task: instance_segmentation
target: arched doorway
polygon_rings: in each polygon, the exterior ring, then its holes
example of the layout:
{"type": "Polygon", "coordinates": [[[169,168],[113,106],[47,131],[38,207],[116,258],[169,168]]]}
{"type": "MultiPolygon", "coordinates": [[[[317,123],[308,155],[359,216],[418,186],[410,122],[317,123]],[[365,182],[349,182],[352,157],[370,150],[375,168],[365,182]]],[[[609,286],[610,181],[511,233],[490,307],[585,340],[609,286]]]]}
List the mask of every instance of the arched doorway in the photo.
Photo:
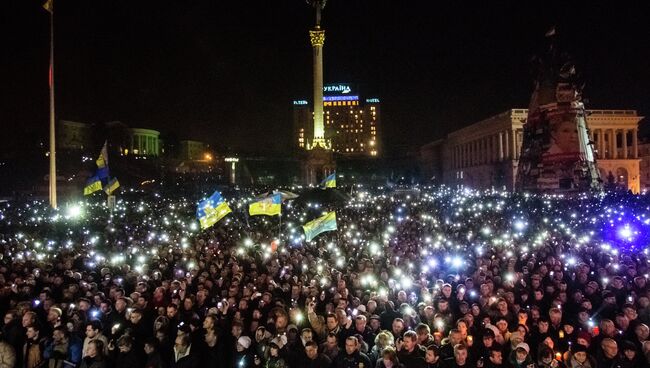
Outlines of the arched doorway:
{"type": "Polygon", "coordinates": [[[628,173],[627,169],[626,169],[622,167],[618,167],[616,171],[616,183],[617,189],[623,190],[627,190],[628,188],[628,181],[629,183],[628,173]]]}

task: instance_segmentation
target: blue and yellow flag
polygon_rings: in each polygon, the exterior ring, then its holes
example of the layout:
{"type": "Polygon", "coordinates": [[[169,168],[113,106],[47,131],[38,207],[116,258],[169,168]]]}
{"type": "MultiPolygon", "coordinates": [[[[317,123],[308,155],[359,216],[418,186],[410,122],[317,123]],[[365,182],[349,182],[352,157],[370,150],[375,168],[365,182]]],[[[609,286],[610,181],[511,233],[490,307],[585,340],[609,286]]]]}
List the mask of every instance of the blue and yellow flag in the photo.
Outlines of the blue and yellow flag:
{"type": "Polygon", "coordinates": [[[53,0],[48,0],[43,4],[43,8],[49,12],[52,13],[53,11],[53,0]]]}
{"type": "Polygon", "coordinates": [[[105,168],[109,167],[108,166],[108,159],[107,146],[107,142],[105,142],[100,152],[100,154],[96,162],[98,169],[105,168]]]}
{"type": "Polygon", "coordinates": [[[102,189],[102,184],[100,178],[96,176],[92,176],[94,177],[89,178],[84,189],[84,195],[89,195],[97,191],[101,191],[102,189]]]}
{"type": "Polygon", "coordinates": [[[225,216],[232,211],[219,192],[215,191],[209,198],[200,202],[197,208],[196,214],[202,229],[209,228],[225,216]]]}
{"type": "Polygon", "coordinates": [[[104,191],[107,195],[111,195],[120,185],[118,180],[116,179],[118,178],[112,178],[108,183],[103,189],[104,191]]]}
{"type": "Polygon", "coordinates": [[[336,188],[336,171],[325,178],[321,184],[325,188],[336,188]]]}
{"type": "Polygon", "coordinates": [[[336,216],[335,212],[333,211],[327,213],[324,215],[307,223],[303,227],[305,234],[306,241],[310,241],[314,238],[321,233],[328,231],[333,231],[337,229],[336,216]]]}
{"type": "Polygon", "coordinates": [[[281,208],[282,196],[278,193],[266,197],[254,202],[249,205],[249,213],[251,216],[258,215],[267,215],[272,216],[281,214],[281,208]]]}
{"type": "Polygon", "coordinates": [[[281,198],[282,201],[295,199],[299,197],[299,195],[288,191],[282,190],[276,190],[272,193],[274,194],[278,194],[282,197],[281,198]]]}

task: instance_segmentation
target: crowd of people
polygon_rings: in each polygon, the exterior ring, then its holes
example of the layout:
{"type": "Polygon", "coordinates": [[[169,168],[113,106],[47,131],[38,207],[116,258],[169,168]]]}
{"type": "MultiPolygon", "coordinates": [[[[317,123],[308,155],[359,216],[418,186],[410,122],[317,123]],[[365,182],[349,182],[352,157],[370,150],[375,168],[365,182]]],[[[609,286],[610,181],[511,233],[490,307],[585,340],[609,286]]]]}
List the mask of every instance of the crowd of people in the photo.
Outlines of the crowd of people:
{"type": "Polygon", "coordinates": [[[200,230],[194,215],[198,198],[132,192],[121,194],[112,210],[98,198],[50,211],[44,202],[0,202],[0,344],[0,368],[211,367],[453,368],[457,367],[512,368],[642,368],[650,365],[650,296],[648,287],[650,203],[647,197],[618,194],[571,197],[411,187],[398,190],[358,188],[343,200],[313,200],[306,191],[295,190],[301,197],[283,203],[281,216],[247,216],[247,207],[257,190],[234,190],[222,193],[234,211],[209,229],[200,230]],[[326,211],[336,211],[337,228],[306,243],[301,226],[326,211]]]}

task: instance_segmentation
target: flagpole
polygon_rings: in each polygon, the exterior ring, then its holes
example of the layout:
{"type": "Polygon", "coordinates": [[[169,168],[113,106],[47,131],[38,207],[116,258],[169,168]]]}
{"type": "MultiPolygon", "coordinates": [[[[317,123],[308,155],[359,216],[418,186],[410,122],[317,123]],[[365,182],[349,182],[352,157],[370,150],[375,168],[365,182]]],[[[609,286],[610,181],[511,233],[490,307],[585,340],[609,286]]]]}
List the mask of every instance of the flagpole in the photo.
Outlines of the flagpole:
{"type": "Polygon", "coordinates": [[[49,184],[49,193],[50,205],[53,209],[57,209],[57,194],[56,171],[56,153],[55,130],[55,116],[54,93],[54,21],[53,0],[50,9],[50,51],[49,74],[49,92],[50,114],[50,124],[49,128],[50,142],[50,157],[49,184]]]}

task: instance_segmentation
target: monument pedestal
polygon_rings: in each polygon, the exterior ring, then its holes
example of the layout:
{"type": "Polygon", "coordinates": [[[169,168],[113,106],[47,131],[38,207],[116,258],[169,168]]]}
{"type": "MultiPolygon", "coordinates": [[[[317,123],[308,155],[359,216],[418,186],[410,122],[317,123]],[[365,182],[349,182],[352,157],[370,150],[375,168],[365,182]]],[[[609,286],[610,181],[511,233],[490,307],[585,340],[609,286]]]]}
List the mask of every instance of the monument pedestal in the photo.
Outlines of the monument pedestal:
{"type": "Polygon", "coordinates": [[[318,146],[316,148],[306,151],[301,161],[302,181],[304,185],[318,185],[325,178],[336,170],[336,163],[334,159],[332,151],[324,149],[318,146]]]}

